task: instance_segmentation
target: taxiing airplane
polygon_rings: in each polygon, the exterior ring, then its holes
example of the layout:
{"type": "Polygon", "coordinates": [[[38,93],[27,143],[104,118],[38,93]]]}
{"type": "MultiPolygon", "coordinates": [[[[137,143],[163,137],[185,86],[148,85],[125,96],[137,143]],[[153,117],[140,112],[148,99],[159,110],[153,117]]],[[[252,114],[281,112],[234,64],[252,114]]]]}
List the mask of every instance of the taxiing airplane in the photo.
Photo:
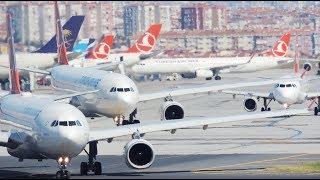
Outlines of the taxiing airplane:
{"type": "Polygon", "coordinates": [[[228,57],[206,58],[173,58],[156,59],[152,58],[138,63],[131,68],[134,73],[141,74],[153,74],[174,73],[178,73],[182,75],[182,77],[187,77],[191,75],[191,77],[203,77],[210,81],[214,76],[216,81],[222,79],[218,74],[225,72],[245,72],[262,70],[266,69],[273,68],[282,64],[293,62],[293,58],[286,58],[290,40],[290,33],[287,33],[282,36],[281,40],[276,43],[267,57],[254,57],[254,61],[250,62],[251,57],[228,57]]]}
{"type": "MultiPolygon", "coordinates": [[[[56,34],[50,41],[38,50],[31,53],[17,53],[17,63],[19,67],[35,67],[43,69],[50,68],[55,64],[54,58],[57,56],[56,34]]],[[[67,52],[72,51],[73,45],[76,40],[81,26],[84,20],[84,16],[72,16],[65,24],[63,27],[64,32],[64,36],[67,46],[67,52]]],[[[7,69],[0,67],[0,83],[3,84],[7,82],[9,77],[7,69]]],[[[0,54],[0,64],[8,66],[8,58],[6,54],[0,54]]],[[[21,71],[19,76],[25,77],[29,75],[25,71],[21,71]]]]}
{"type": "Polygon", "coordinates": [[[319,78],[311,79],[305,79],[304,77],[307,71],[311,71],[311,66],[308,62],[303,65],[304,71],[300,76],[298,75],[299,71],[299,62],[297,58],[296,60],[294,69],[296,73],[292,76],[287,76],[282,78],[275,83],[271,92],[265,92],[267,93],[259,92],[240,91],[226,90],[221,91],[228,94],[239,95],[244,95],[245,97],[243,104],[244,104],[244,109],[249,112],[257,110],[257,101],[262,98],[263,100],[263,106],[260,111],[270,111],[272,108],[268,107],[271,101],[276,101],[280,104],[287,108],[294,104],[300,104],[308,100],[314,101],[318,99],[317,105],[314,109],[314,114],[317,115],[320,110],[320,99],[316,97],[320,96],[320,92],[307,92],[309,87],[309,82],[313,80],[319,80],[319,78]]]}

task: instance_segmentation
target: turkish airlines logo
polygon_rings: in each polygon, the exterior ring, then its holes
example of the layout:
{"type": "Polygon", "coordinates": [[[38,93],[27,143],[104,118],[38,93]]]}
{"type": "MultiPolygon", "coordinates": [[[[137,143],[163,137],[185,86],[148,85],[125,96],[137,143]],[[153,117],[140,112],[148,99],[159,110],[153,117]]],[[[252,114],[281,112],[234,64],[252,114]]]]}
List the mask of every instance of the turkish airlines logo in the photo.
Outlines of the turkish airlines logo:
{"type": "Polygon", "coordinates": [[[152,33],[146,32],[142,38],[142,42],[137,42],[136,44],[136,48],[141,52],[145,53],[150,52],[153,48],[155,44],[156,40],[154,36],[154,35],[150,34],[152,33]]]}
{"type": "Polygon", "coordinates": [[[286,43],[283,41],[278,41],[274,48],[272,50],[273,54],[277,57],[284,57],[286,55],[288,47],[286,43]]]}
{"type": "Polygon", "coordinates": [[[104,43],[100,43],[96,49],[95,47],[95,50],[93,52],[93,56],[97,59],[104,59],[108,57],[110,50],[110,46],[108,44],[104,43]]]}

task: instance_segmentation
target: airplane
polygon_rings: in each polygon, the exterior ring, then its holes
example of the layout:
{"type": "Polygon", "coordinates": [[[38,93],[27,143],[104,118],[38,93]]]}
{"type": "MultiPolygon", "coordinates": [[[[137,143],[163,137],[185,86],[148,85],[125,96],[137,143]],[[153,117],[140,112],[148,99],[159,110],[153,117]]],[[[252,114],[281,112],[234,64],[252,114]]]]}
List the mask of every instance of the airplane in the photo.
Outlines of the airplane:
{"type": "MultiPolygon", "coordinates": [[[[51,68],[55,63],[54,59],[56,56],[57,49],[56,42],[56,34],[50,41],[38,50],[31,53],[17,53],[17,64],[21,67],[28,67],[47,68],[51,68]]],[[[68,45],[67,51],[71,51],[78,35],[81,26],[84,20],[84,16],[73,16],[63,25],[65,39],[68,45]]],[[[0,67],[0,81],[2,88],[6,82],[7,84],[9,78],[7,69],[0,67]]],[[[4,65],[8,65],[7,54],[0,54],[0,64],[4,65]]],[[[29,75],[25,71],[21,71],[19,76],[26,77],[29,75]]]]}
{"type": "MultiPolygon", "coordinates": [[[[80,175],[87,175],[90,170],[96,175],[101,175],[102,171],[101,164],[97,159],[97,143],[102,140],[106,140],[110,143],[115,138],[131,134],[132,138],[124,147],[124,151],[125,161],[128,167],[136,169],[142,169],[149,168],[153,163],[155,159],[155,153],[152,144],[146,140],[141,138],[147,133],[158,131],[170,131],[173,135],[178,129],[197,126],[202,126],[204,131],[212,124],[271,117],[286,116],[309,113],[309,109],[294,109],[271,112],[263,112],[252,114],[236,115],[220,117],[207,117],[187,118],[182,120],[164,121],[156,121],[151,123],[130,125],[116,128],[90,129],[87,121],[84,115],[78,109],[71,105],[57,102],[53,100],[43,99],[33,96],[30,92],[25,93],[20,91],[19,76],[15,59],[15,54],[11,18],[10,14],[7,14],[7,18],[9,57],[11,84],[10,93],[5,95],[0,98],[0,117],[2,123],[7,123],[11,125],[9,131],[0,131],[0,146],[5,147],[10,155],[17,158],[21,161],[25,159],[34,159],[40,161],[50,159],[57,161],[59,170],[56,173],[56,179],[71,179],[71,174],[67,168],[74,157],[78,156],[83,151],[87,152],[88,156],[88,162],[81,162],[80,167],[80,175]],[[89,152],[85,149],[87,144],[89,145],[89,152]]],[[[58,36],[59,51],[66,51],[62,38],[58,36]]],[[[55,11],[56,17],[59,12],[55,11]]]]}
{"type": "MultiPolygon", "coordinates": [[[[176,96],[190,94],[208,92],[212,92],[220,90],[247,86],[254,86],[274,83],[274,80],[266,80],[260,81],[229,84],[224,85],[200,86],[181,89],[174,89],[150,93],[141,94],[133,80],[123,74],[100,70],[101,67],[109,66],[111,64],[105,64],[87,67],[78,67],[70,66],[66,53],[63,51],[58,51],[58,66],[54,66],[50,71],[32,68],[21,68],[17,67],[18,69],[49,75],[51,76],[51,85],[54,89],[75,92],[99,90],[98,92],[79,96],[74,96],[70,99],[69,103],[75,106],[83,112],[88,117],[105,116],[113,119],[116,125],[123,125],[139,123],[141,122],[135,118],[137,111],[137,103],[155,99],[164,98],[164,102],[160,108],[161,116],[163,120],[182,119],[184,116],[184,109],[181,104],[173,100],[172,96],[176,96]],[[124,117],[129,114],[128,120],[124,117]]],[[[60,47],[62,42],[58,42],[61,43],[56,47],[60,47]]],[[[60,22],[58,18],[55,22],[60,22]]],[[[58,35],[63,33],[58,31],[58,35]]]]}
{"type": "Polygon", "coordinates": [[[318,99],[317,105],[314,109],[314,115],[317,115],[320,110],[320,99],[316,97],[320,96],[320,92],[307,92],[309,87],[309,82],[313,80],[319,80],[319,78],[309,79],[304,78],[307,72],[311,70],[311,66],[308,62],[304,63],[303,67],[304,71],[300,76],[298,75],[299,71],[299,61],[296,53],[296,59],[294,67],[295,74],[292,76],[286,76],[278,80],[273,86],[271,92],[254,92],[244,91],[222,90],[221,92],[229,94],[238,95],[244,95],[245,97],[243,102],[245,110],[249,112],[255,111],[257,108],[257,101],[262,98],[263,100],[263,106],[260,111],[271,111],[271,107],[268,107],[271,101],[273,100],[284,106],[285,109],[294,104],[300,104],[308,100],[314,101],[312,100],[318,99]]]}
{"type": "Polygon", "coordinates": [[[171,58],[157,59],[153,58],[140,62],[132,67],[131,69],[134,73],[139,74],[151,74],[174,73],[179,73],[183,77],[203,77],[207,80],[211,80],[213,76],[217,80],[221,80],[220,73],[233,72],[247,72],[260,70],[272,68],[280,65],[288,63],[293,62],[293,58],[287,58],[285,57],[287,53],[289,45],[291,33],[285,33],[277,43],[272,48],[271,52],[268,52],[268,57],[255,57],[255,62],[249,62],[255,54],[253,54],[250,58],[246,57],[228,57],[206,58],[171,58]]]}

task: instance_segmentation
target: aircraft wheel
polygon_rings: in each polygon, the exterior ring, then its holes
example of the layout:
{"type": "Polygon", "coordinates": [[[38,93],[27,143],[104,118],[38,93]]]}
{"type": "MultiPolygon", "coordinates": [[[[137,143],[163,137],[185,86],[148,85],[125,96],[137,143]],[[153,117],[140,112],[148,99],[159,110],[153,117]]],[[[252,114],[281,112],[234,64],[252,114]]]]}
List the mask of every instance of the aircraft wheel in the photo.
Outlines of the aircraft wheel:
{"type": "Polygon", "coordinates": [[[87,175],[88,171],[88,166],[86,162],[81,162],[80,169],[80,174],[83,175],[87,175]]]}
{"type": "Polygon", "coordinates": [[[100,162],[95,162],[94,165],[94,171],[95,175],[101,175],[102,171],[101,164],[100,162]]]}
{"type": "Polygon", "coordinates": [[[65,171],[64,174],[65,172],[65,177],[66,179],[70,179],[71,175],[69,171],[65,171]]]}
{"type": "Polygon", "coordinates": [[[123,120],[122,125],[125,125],[130,124],[128,120],[123,120]]]}
{"type": "Polygon", "coordinates": [[[262,106],[261,111],[265,111],[265,110],[262,106]]]}
{"type": "Polygon", "coordinates": [[[134,119],[133,124],[139,124],[141,122],[139,120],[135,120],[134,119]]]}
{"type": "Polygon", "coordinates": [[[57,171],[56,175],[56,179],[62,179],[64,175],[63,172],[64,171],[59,170],[61,171],[57,171]]]}
{"type": "Polygon", "coordinates": [[[215,76],[215,80],[221,80],[221,77],[219,76],[215,76]]]}
{"type": "Polygon", "coordinates": [[[271,108],[269,106],[268,111],[271,111],[271,108]]]}
{"type": "Polygon", "coordinates": [[[316,106],[314,109],[314,115],[318,115],[319,110],[316,106]]]}
{"type": "Polygon", "coordinates": [[[204,78],[207,80],[212,80],[212,77],[206,77],[208,78],[204,78]]]}

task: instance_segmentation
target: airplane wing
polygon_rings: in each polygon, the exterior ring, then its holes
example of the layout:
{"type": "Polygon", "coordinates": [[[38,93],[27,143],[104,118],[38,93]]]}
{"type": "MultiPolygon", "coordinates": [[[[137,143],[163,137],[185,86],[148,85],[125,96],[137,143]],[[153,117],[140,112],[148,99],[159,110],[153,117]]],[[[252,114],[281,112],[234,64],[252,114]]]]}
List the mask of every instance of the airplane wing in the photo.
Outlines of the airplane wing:
{"type": "MultiPolygon", "coordinates": [[[[23,70],[37,73],[49,75],[52,73],[50,71],[33,68],[21,67],[16,67],[16,69],[21,70],[23,70]]],[[[1,65],[0,66],[1,67],[2,67],[10,69],[10,68],[9,66],[1,65]]]]}
{"type": "Polygon", "coordinates": [[[320,96],[320,92],[308,92],[307,95],[306,99],[311,100],[312,100],[317,97],[320,96]]]}
{"type": "Polygon", "coordinates": [[[128,125],[123,126],[115,128],[110,128],[90,130],[90,134],[89,141],[94,141],[105,140],[127,135],[131,135],[135,136],[136,135],[158,131],[174,130],[178,129],[191,127],[198,126],[203,126],[204,131],[209,125],[214,124],[231,122],[235,121],[246,120],[271,117],[286,116],[301,114],[309,113],[311,111],[307,109],[290,109],[275,111],[269,111],[254,113],[248,113],[240,115],[225,116],[217,117],[195,117],[176,120],[164,121],[148,121],[148,123],[144,123],[128,125]]]}
{"type": "Polygon", "coordinates": [[[167,90],[152,93],[148,93],[140,94],[139,97],[139,101],[141,102],[156,99],[168,97],[173,96],[202,93],[207,92],[215,92],[227,89],[237,88],[241,87],[245,87],[263,85],[273,84],[277,81],[275,80],[266,80],[262,81],[258,81],[239,83],[220,85],[213,85],[207,86],[209,85],[199,86],[195,86],[190,88],[186,88],[167,90]]]}
{"type": "MultiPolygon", "coordinates": [[[[83,95],[88,94],[95,93],[99,91],[100,90],[93,90],[89,91],[79,92],[71,91],[73,93],[67,94],[58,95],[54,94],[34,94],[32,95],[40,98],[42,98],[49,99],[55,101],[62,100],[74,97],[75,96],[83,95]]],[[[68,90],[64,89],[60,89],[64,91],[70,91],[68,90]]]]}
{"type": "Polygon", "coordinates": [[[266,93],[262,92],[256,92],[242,91],[226,90],[221,90],[223,91],[218,91],[226,94],[239,95],[250,96],[254,96],[259,98],[261,97],[269,99],[274,99],[273,93],[267,92],[266,93]]]}
{"type": "Polygon", "coordinates": [[[97,65],[86,67],[88,68],[97,69],[101,69],[105,70],[110,71],[114,70],[116,67],[117,66],[123,62],[120,61],[118,62],[108,62],[96,64],[97,65]]]}

